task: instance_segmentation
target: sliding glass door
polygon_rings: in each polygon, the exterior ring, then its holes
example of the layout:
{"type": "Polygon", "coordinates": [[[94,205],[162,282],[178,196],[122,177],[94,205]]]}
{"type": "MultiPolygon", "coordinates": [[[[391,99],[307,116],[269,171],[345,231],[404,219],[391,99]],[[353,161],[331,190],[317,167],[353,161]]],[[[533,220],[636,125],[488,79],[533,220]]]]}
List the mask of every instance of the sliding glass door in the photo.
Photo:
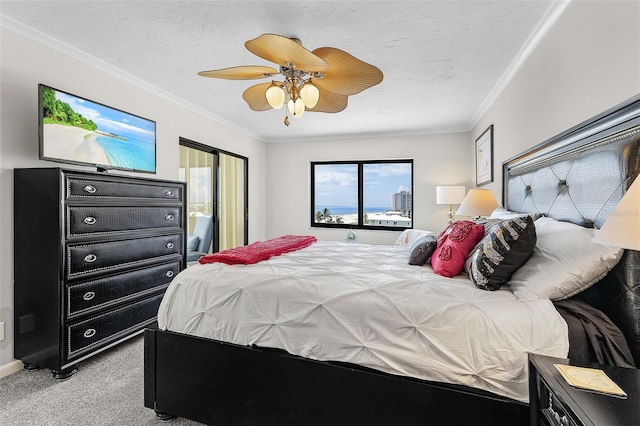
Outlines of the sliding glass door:
{"type": "Polygon", "coordinates": [[[187,182],[188,218],[188,251],[194,251],[197,241],[199,245],[195,251],[209,253],[248,244],[248,238],[248,177],[248,159],[232,153],[222,151],[181,137],[180,142],[180,179],[187,182]],[[206,225],[210,226],[211,243],[207,245],[207,229],[206,225]]]}

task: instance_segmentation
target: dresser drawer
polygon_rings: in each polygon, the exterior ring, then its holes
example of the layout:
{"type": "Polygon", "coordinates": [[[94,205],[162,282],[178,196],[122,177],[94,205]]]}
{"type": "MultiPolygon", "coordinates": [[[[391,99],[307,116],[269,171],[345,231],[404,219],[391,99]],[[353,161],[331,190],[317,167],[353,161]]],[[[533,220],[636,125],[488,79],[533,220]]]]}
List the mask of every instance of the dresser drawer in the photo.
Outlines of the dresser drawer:
{"type": "Polygon", "coordinates": [[[173,227],[181,227],[182,208],[178,207],[88,207],[70,206],[67,210],[67,237],[71,236],[127,232],[132,230],[173,227]]]}
{"type": "Polygon", "coordinates": [[[150,199],[179,201],[183,199],[182,187],[178,185],[164,184],[159,183],[142,185],[140,183],[132,182],[108,180],[102,180],[69,176],[67,179],[67,199],[87,198],[92,199],[105,197],[114,198],[131,198],[150,199]]]}
{"type": "Polygon", "coordinates": [[[142,328],[155,320],[163,294],[155,296],[125,307],[108,312],[78,323],[72,324],[66,327],[66,332],[68,340],[68,357],[72,358],[81,354],[84,350],[89,349],[97,345],[117,340],[121,336],[142,328]]]}
{"type": "Polygon", "coordinates": [[[68,319],[93,310],[107,308],[117,303],[125,301],[141,293],[167,285],[181,271],[181,261],[154,266],[113,276],[66,286],[67,314],[68,319]]]}
{"type": "Polygon", "coordinates": [[[67,246],[67,277],[72,278],[85,274],[134,264],[141,261],[165,256],[182,254],[182,233],[170,235],[91,244],[71,245],[67,246]]]}

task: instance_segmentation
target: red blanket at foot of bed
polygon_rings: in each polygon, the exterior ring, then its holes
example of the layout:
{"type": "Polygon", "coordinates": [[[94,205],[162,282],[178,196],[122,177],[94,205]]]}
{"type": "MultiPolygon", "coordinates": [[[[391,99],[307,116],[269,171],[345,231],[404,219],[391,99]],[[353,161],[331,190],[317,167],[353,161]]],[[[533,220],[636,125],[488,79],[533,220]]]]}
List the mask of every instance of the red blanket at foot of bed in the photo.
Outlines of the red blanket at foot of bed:
{"type": "Polygon", "coordinates": [[[229,264],[253,264],[277,255],[294,251],[307,247],[318,240],[313,236],[306,236],[287,235],[264,241],[255,242],[246,246],[242,246],[212,254],[203,256],[199,259],[199,263],[204,264],[218,262],[229,264]]]}

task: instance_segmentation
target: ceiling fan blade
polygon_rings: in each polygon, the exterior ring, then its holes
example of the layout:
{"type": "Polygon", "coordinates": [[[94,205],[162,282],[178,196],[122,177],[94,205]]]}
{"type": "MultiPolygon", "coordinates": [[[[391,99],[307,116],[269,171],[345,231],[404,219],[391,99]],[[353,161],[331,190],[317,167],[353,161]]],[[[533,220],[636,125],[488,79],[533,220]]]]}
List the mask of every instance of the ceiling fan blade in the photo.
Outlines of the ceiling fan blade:
{"type": "Polygon", "coordinates": [[[296,69],[308,71],[322,71],[330,67],[325,61],[314,54],[292,39],[274,34],[264,34],[254,39],[245,42],[245,47],[257,56],[285,67],[292,67],[288,64],[294,65],[296,69]]]}
{"type": "Polygon", "coordinates": [[[280,72],[271,67],[263,66],[237,66],[228,68],[215,70],[204,71],[198,72],[198,75],[205,77],[238,80],[243,80],[258,79],[272,76],[280,72]]]}
{"type": "Polygon", "coordinates": [[[380,69],[356,58],[348,53],[336,48],[326,47],[314,49],[313,53],[322,58],[329,64],[329,68],[323,71],[324,78],[312,79],[316,85],[332,92],[350,96],[358,93],[379,83],[383,80],[383,74],[380,69]]]}
{"type": "Polygon", "coordinates": [[[266,83],[261,83],[250,87],[244,91],[242,96],[252,110],[257,111],[264,111],[268,110],[272,108],[268,102],[265,94],[267,89],[271,85],[271,81],[266,83]]]}
{"type": "Polygon", "coordinates": [[[348,101],[348,96],[332,92],[319,88],[320,93],[318,102],[313,109],[306,108],[306,111],[312,112],[316,112],[335,113],[339,112],[343,110],[347,107],[348,101]]]}

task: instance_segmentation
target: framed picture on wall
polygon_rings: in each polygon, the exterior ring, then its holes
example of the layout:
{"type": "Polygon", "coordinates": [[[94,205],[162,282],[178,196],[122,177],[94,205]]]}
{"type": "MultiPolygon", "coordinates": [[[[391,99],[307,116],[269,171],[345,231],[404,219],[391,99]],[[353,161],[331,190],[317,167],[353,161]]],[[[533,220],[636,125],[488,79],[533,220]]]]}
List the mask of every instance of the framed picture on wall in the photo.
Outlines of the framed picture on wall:
{"type": "Polygon", "coordinates": [[[476,158],[476,186],[481,186],[493,182],[493,125],[491,125],[475,140],[476,158]]]}

